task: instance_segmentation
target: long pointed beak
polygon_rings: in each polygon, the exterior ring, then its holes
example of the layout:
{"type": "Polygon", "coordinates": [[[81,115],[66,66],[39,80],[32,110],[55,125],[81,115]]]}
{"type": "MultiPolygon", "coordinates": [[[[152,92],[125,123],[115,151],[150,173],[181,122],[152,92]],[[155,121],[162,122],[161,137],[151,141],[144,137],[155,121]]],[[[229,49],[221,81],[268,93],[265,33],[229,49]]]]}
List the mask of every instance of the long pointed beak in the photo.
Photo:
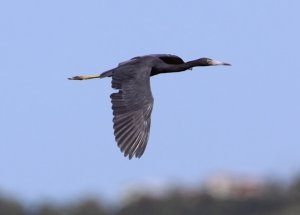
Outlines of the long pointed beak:
{"type": "Polygon", "coordinates": [[[231,64],[223,62],[216,60],[212,60],[211,63],[211,65],[220,65],[231,66],[231,64]]]}
{"type": "Polygon", "coordinates": [[[222,66],[223,65],[228,66],[231,66],[231,64],[223,62],[222,66]]]}

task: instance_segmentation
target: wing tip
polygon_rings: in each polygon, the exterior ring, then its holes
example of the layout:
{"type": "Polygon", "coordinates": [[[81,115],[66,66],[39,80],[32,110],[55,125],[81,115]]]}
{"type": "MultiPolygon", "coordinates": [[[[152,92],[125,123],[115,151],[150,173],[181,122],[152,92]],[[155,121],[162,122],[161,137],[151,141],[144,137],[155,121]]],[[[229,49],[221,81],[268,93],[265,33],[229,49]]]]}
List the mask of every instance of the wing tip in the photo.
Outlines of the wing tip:
{"type": "Polygon", "coordinates": [[[128,157],[129,160],[133,159],[131,158],[135,158],[139,159],[143,156],[144,152],[145,151],[143,147],[139,147],[139,149],[131,152],[124,149],[125,148],[120,148],[120,151],[123,153],[124,157],[128,157]]]}
{"type": "MultiPolygon", "coordinates": [[[[128,154],[124,152],[123,151],[124,157],[128,157],[129,160],[132,160],[132,158],[140,159],[142,157],[143,153],[141,154],[134,153],[130,154],[128,154]]],[[[122,150],[121,151],[122,153],[122,150]]]]}

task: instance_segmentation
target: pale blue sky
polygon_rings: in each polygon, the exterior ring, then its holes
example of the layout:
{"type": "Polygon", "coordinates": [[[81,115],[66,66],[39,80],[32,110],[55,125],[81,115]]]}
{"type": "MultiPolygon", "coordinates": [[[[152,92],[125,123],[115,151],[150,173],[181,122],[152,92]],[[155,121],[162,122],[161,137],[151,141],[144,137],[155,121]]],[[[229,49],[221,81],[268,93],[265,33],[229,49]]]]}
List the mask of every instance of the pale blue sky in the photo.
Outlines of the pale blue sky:
{"type": "Polygon", "coordinates": [[[85,1],[63,0],[40,1],[36,0],[0,1],[0,131],[0,192],[10,193],[26,201],[40,201],[50,199],[59,201],[73,199],[90,192],[108,199],[117,197],[128,185],[141,184],[147,181],[166,181],[172,183],[197,184],[212,174],[222,171],[265,177],[271,175],[287,178],[300,172],[300,67],[299,60],[300,54],[299,1],[294,0],[210,1],[189,0],[113,1],[89,0],[85,1]],[[123,157],[116,145],[113,137],[111,106],[109,95],[112,91],[109,79],[83,82],[71,82],[66,78],[80,74],[99,73],[116,66],[118,62],[123,61],[135,56],[155,53],[167,53],[180,55],[185,61],[205,56],[232,63],[232,67],[197,68],[189,72],[157,76],[152,79],[152,89],[155,100],[150,140],[144,156],[140,159],[129,160],[123,157]]]}

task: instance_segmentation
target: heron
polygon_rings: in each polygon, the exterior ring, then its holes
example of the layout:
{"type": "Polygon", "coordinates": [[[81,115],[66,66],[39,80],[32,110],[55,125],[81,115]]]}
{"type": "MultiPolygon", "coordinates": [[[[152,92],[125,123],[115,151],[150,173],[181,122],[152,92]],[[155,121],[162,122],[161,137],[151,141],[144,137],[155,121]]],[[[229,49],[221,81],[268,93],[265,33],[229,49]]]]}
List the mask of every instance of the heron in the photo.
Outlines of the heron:
{"type": "Polygon", "coordinates": [[[183,59],[175,55],[167,54],[154,54],[135,57],[127,61],[119,63],[117,67],[96,75],[84,75],[71,77],[69,80],[86,80],[90,79],[112,77],[111,86],[118,91],[110,95],[113,113],[113,121],[114,135],[118,146],[126,158],[132,159],[133,157],[140,158],[143,154],[146,148],[149,137],[151,121],[151,117],[154,101],[151,90],[150,83],[150,77],[160,74],[186,71],[194,67],[209,66],[217,66],[219,65],[230,66],[230,64],[204,57],[192,61],[184,62],[183,59]]]}

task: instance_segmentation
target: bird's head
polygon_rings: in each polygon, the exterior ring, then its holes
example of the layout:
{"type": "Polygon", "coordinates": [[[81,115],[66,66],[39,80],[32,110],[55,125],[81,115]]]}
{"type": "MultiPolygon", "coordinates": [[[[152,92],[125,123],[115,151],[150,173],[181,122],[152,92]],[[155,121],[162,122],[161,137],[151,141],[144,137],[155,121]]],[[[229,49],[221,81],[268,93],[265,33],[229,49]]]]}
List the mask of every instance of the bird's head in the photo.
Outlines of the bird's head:
{"type": "Polygon", "coordinates": [[[201,58],[197,60],[200,66],[216,66],[220,65],[231,66],[231,64],[227,63],[212,59],[208,58],[201,58]]]}

